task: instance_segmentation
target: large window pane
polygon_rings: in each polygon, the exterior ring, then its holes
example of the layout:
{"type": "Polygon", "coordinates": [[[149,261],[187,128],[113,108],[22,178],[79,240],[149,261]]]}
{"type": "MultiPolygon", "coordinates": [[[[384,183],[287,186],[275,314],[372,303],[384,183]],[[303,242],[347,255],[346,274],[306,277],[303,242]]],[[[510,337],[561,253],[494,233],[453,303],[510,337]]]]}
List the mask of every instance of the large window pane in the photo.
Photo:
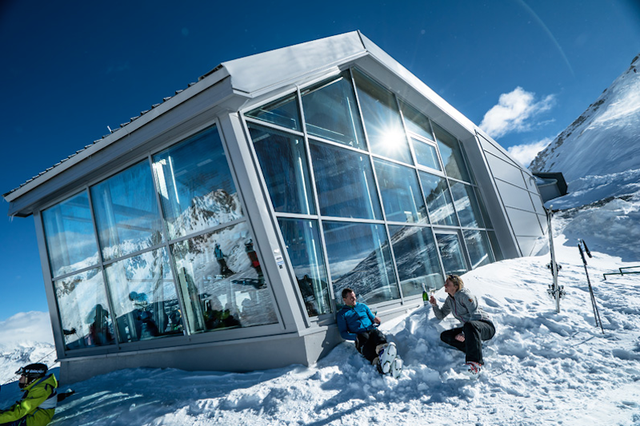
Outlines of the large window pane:
{"type": "Polygon", "coordinates": [[[456,211],[458,212],[458,216],[462,226],[467,227],[480,228],[484,227],[484,223],[477,200],[475,196],[473,188],[469,185],[466,185],[459,182],[450,181],[451,186],[451,190],[455,204],[456,211]]]}
{"type": "Polygon", "coordinates": [[[480,266],[494,262],[494,259],[488,237],[484,231],[475,231],[465,230],[463,231],[470,259],[472,270],[480,266]]]}
{"type": "Polygon", "coordinates": [[[88,347],[115,344],[115,336],[113,328],[112,317],[109,311],[102,275],[98,269],[93,269],[79,274],[68,277],[54,283],[56,297],[62,326],[65,348],[70,350],[88,347]]]}
{"type": "Polygon", "coordinates": [[[436,232],[436,238],[442,261],[445,270],[445,274],[449,275],[450,274],[463,275],[467,270],[464,260],[460,240],[457,232],[453,233],[444,233],[436,232]]]}
{"type": "Polygon", "coordinates": [[[170,238],[177,238],[238,219],[243,215],[241,205],[217,129],[212,127],[154,156],[153,165],[157,187],[161,197],[164,218],[168,227],[170,238]]]}
{"type": "Polygon", "coordinates": [[[465,165],[460,147],[456,138],[454,137],[439,126],[434,124],[434,129],[436,138],[447,176],[462,180],[467,182],[471,182],[470,177],[465,165]]]}
{"type": "Polygon", "coordinates": [[[129,342],[152,339],[164,336],[175,335],[182,335],[182,317],[171,270],[166,250],[162,248],[116,262],[105,268],[106,275],[116,317],[116,321],[121,342],[129,342]]]}
{"type": "Polygon", "coordinates": [[[393,269],[393,264],[384,226],[380,225],[361,224],[338,222],[323,222],[325,239],[335,298],[338,303],[342,303],[341,292],[345,287],[353,288],[362,303],[372,304],[399,298],[399,294],[393,269]]]}
{"type": "Polygon", "coordinates": [[[427,221],[426,208],[421,193],[415,170],[397,164],[375,159],[375,168],[387,220],[390,221],[416,223],[427,221]]]}
{"type": "Polygon", "coordinates": [[[172,250],[177,269],[179,290],[185,305],[186,319],[192,332],[251,326],[276,323],[277,319],[270,291],[267,287],[257,253],[247,225],[245,222],[174,244],[172,250]]]}
{"type": "Polygon", "coordinates": [[[285,242],[288,255],[293,267],[298,285],[304,301],[307,312],[311,317],[331,312],[326,268],[321,248],[319,229],[317,221],[288,219],[280,218],[278,222],[285,242]]]}
{"type": "Polygon", "coordinates": [[[370,145],[370,149],[373,153],[410,164],[412,162],[407,139],[394,95],[359,72],[354,72],[358,96],[362,110],[366,131],[370,145]]]}
{"type": "Polygon", "coordinates": [[[302,100],[308,134],[317,136],[357,148],[365,150],[366,145],[361,123],[356,105],[354,91],[348,73],[344,72],[338,79],[329,82],[325,82],[305,90],[302,93],[302,100]]]}
{"type": "Polygon", "coordinates": [[[83,192],[44,211],[42,215],[51,272],[54,277],[66,274],[92,265],[96,265],[99,261],[97,244],[89,204],[89,200],[86,192],[83,192]]]}
{"type": "Polygon", "coordinates": [[[310,148],[320,207],[321,214],[327,216],[373,219],[381,219],[382,216],[373,178],[369,157],[356,152],[319,143],[311,143],[310,148]]]}
{"type": "Polygon", "coordinates": [[[258,108],[250,112],[245,115],[288,128],[301,131],[300,121],[297,103],[296,95],[295,93],[258,108]]]}
{"type": "Polygon", "coordinates": [[[436,224],[454,226],[458,226],[458,221],[455,215],[451,196],[448,187],[446,179],[420,171],[420,178],[426,199],[430,218],[432,223],[436,224]]]}
{"type": "Polygon", "coordinates": [[[427,117],[411,106],[401,101],[401,107],[405,121],[406,126],[408,131],[415,133],[430,140],[434,141],[434,139],[429,119],[427,117]]]}
{"type": "Polygon", "coordinates": [[[257,126],[249,125],[250,134],[254,143],[254,147],[266,182],[274,210],[280,212],[311,214],[315,214],[315,211],[305,148],[303,139],[299,137],[257,126]]]}
{"type": "Polygon", "coordinates": [[[437,248],[430,228],[410,226],[389,226],[394,253],[403,293],[405,297],[422,293],[423,287],[429,289],[439,289],[443,284],[443,278],[438,258],[437,248]]]}
{"type": "Polygon", "coordinates": [[[428,143],[426,143],[415,138],[411,138],[412,143],[416,157],[417,163],[423,166],[431,168],[440,171],[442,170],[439,161],[436,147],[428,143]]]}
{"type": "Polygon", "coordinates": [[[92,202],[97,225],[100,243],[104,260],[112,259],[145,249],[161,242],[162,238],[161,229],[161,220],[158,210],[158,205],[149,164],[146,160],[126,170],[91,188],[92,202]]]}

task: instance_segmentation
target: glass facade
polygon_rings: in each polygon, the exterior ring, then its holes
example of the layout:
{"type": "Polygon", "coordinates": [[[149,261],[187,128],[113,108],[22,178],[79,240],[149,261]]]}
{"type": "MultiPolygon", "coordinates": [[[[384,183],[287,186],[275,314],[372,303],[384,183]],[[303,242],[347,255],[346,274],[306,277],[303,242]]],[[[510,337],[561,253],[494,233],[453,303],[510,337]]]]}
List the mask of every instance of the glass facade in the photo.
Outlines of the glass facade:
{"type": "MultiPolygon", "coordinates": [[[[259,172],[259,182],[268,198],[293,281],[300,306],[309,317],[334,316],[345,286],[355,290],[360,300],[368,304],[387,303],[419,296],[424,289],[441,287],[445,273],[461,273],[501,258],[495,235],[458,140],[410,104],[359,70],[349,69],[330,79],[301,88],[242,114],[259,172]]],[[[262,256],[240,197],[218,129],[215,125],[157,152],[152,152],[132,165],[41,212],[45,238],[66,350],[117,345],[279,323],[278,305],[262,266],[262,256]]]]}
{"type": "MultiPolygon", "coordinates": [[[[259,250],[253,239],[217,128],[213,126],[141,161],[44,211],[42,217],[49,261],[66,349],[70,350],[158,339],[223,329],[256,326],[277,323],[276,308],[270,287],[261,268],[259,250]]],[[[298,123],[295,97],[292,105],[284,101],[262,109],[257,119],[268,119],[283,126],[298,123]]]]}
{"type": "Polygon", "coordinates": [[[115,335],[113,327],[113,321],[108,304],[102,275],[99,269],[93,268],[81,273],[75,274],[59,280],[54,281],[55,293],[60,313],[63,336],[66,349],[70,350],[98,346],[115,344],[115,335]]]}
{"type": "Polygon", "coordinates": [[[332,79],[298,90],[300,110],[296,109],[305,125],[302,130],[262,117],[263,111],[286,102],[293,104],[294,94],[245,113],[244,118],[297,283],[299,295],[309,316],[335,313],[336,306],[342,303],[341,292],[344,287],[354,288],[360,300],[368,304],[386,302],[420,295],[424,289],[442,287],[444,273],[461,273],[497,259],[491,246],[496,241],[475,184],[465,162],[463,150],[457,139],[414,107],[400,99],[392,92],[357,69],[350,69],[332,79]]]}
{"type": "Polygon", "coordinates": [[[42,216],[47,235],[46,243],[51,273],[54,277],[64,275],[99,263],[98,248],[91,216],[91,211],[87,194],[83,192],[60,203],[42,212],[42,216]]]}

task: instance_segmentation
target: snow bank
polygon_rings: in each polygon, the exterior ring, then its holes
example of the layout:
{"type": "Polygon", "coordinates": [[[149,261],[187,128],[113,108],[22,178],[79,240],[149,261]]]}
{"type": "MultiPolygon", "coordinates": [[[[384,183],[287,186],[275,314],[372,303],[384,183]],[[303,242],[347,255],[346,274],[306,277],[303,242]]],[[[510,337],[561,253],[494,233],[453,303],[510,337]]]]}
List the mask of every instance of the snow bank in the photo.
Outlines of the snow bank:
{"type": "MultiPolygon", "coordinates": [[[[400,379],[380,376],[356,351],[352,343],[342,343],[313,367],[295,365],[287,368],[241,374],[152,369],[121,370],[73,385],[78,394],[61,404],[54,419],[54,425],[258,425],[397,424],[556,425],[613,424],[628,425],[640,423],[640,275],[602,280],[602,273],[627,265],[614,257],[594,251],[588,267],[606,334],[602,334],[595,324],[584,268],[576,246],[561,235],[555,240],[559,263],[563,266],[560,281],[567,291],[558,314],[546,291],[552,277],[546,267],[548,256],[541,256],[505,261],[480,268],[463,275],[465,283],[479,298],[498,327],[496,337],[485,344],[486,369],[478,379],[469,379],[459,373],[465,355],[440,343],[439,332],[454,325],[454,320],[436,321],[430,309],[422,308],[399,320],[383,325],[383,329],[396,344],[407,365],[400,379]]],[[[17,397],[16,385],[4,386],[0,396],[7,404],[17,397]]],[[[441,289],[435,296],[442,301],[445,295],[441,289]]]]}

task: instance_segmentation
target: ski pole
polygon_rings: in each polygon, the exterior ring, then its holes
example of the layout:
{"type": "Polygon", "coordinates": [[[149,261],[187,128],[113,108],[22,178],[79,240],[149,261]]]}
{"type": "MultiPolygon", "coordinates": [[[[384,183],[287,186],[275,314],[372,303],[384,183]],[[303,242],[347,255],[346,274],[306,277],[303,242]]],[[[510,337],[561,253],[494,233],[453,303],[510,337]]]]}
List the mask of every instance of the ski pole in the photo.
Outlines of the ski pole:
{"type": "Polygon", "coordinates": [[[578,238],[578,246],[579,250],[583,263],[587,280],[592,306],[594,313],[594,317],[596,325],[600,327],[603,334],[605,334],[596,301],[592,286],[590,280],[587,267],[587,262],[584,254],[586,253],[590,259],[592,256],[584,240],[578,238]]]}

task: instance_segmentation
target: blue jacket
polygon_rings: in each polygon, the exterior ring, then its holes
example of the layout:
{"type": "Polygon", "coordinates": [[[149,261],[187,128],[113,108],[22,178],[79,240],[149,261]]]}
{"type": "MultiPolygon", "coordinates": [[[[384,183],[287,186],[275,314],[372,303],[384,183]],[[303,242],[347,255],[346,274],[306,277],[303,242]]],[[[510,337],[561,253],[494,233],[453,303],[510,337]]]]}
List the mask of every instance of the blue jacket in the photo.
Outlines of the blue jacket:
{"type": "Polygon", "coordinates": [[[358,334],[368,331],[374,328],[374,323],[373,321],[375,317],[366,304],[356,303],[355,307],[345,306],[337,313],[337,322],[338,328],[343,339],[348,340],[355,341],[358,334]]]}

